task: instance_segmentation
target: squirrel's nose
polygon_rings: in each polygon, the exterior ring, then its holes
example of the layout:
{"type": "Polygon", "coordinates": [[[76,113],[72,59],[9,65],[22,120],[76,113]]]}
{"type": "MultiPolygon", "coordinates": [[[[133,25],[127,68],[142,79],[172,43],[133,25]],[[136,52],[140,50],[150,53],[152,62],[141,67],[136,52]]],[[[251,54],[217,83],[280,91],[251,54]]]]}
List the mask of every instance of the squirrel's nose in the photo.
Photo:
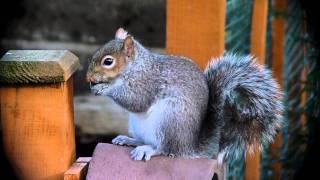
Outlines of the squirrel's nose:
{"type": "Polygon", "coordinates": [[[96,82],[96,77],[95,79],[94,75],[88,74],[86,77],[87,82],[96,82]]]}
{"type": "Polygon", "coordinates": [[[86,79],[87,81],[87,83],[88,81],[91,89],[92,87],[92,86],[96,85],[100,83],[102,83],[98,80],[97,79],[94,75],[87,75],[86,79]]]}

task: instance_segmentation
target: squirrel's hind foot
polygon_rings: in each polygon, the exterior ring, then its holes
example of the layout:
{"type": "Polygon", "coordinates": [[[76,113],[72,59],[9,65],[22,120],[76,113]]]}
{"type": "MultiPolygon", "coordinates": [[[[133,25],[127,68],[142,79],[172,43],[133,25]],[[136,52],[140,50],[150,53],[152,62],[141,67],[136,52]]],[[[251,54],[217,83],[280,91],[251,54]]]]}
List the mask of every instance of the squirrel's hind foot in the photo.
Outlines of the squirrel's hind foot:
{"type": "Polygon", "coordinates": [[[134,149],[131,152],[131,158],[134,160],[143,160],[147,161],[151,159],[152,156],[160,155],[161,154],[158,150],[154,148],[150,145],[144,145],[142,146],[138,146],[134,149]]]}

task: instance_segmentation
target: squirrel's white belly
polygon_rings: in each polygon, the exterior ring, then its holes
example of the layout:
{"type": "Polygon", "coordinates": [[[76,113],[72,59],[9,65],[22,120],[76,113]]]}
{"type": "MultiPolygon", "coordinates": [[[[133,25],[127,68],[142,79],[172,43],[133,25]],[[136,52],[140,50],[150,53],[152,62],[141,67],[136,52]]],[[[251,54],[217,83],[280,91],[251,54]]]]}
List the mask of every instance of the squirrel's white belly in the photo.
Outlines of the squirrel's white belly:
{"type": "Polygon", "coordinates": [[[161,123],[164,119],[163,115],[162,110],[165,105],[163,100],[161,100],[151,106],[147,112],[143,113],[134,113],[130,112],[129,115],[129,134],[134,138],[142,141],[146,144],[148,144],[156,146],[158,145],[160,140],[156,133],[158,132],[159,127],[161,123]]]}

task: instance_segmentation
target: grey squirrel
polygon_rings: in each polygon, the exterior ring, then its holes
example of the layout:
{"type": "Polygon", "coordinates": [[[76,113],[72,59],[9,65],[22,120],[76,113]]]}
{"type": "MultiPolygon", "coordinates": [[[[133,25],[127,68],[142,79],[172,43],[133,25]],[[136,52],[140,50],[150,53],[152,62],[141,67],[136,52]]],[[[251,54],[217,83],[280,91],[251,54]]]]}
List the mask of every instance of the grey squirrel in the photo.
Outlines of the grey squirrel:
{"type": "Polygon", "coordinates": [[[88,68],[87,76],[92,92],[96,95],[107,96],[124,108],[129,111],[129,133],[131,137],[120,135],[112,140],[112,144],[136,146],[130,153],[133,160],[147,160],[156,155],[168,155],[190,157],[194,158],[198,157],[217,158],[221,161],[227,158],[234,158],[254,144],[264,146],[273,141],[276,134],[283,124],[282,115],[282,93],[277,82],[271,77],[271,72],[261,65],[257,64],[252,56],[239,56],[232,54],[225,54],[216,60],[212,60],[203,72],[191,59],[181,56],[156,54],[149,51],[123,29],[119,28],[116,33],[115,38],[107,43],[93,55],[88,68]]]}

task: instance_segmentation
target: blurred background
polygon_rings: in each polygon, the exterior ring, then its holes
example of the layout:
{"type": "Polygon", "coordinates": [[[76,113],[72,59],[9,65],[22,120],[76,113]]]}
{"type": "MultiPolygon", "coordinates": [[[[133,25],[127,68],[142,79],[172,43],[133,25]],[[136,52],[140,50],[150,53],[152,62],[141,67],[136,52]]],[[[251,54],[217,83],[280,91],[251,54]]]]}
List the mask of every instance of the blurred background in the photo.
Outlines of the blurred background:
{"type": "Polygon", "coordinates": [[[124,27],[140,41],[145,45],[157,51],[163,51],[165,44],[165,0],[159,0],[152,1],[146,0],[80,0],[48,0],[44,1],[40,0],[13,0],[8,2],[5,6],[1,6],[1,39],[0,43],[1,47],[1,55],[10,49],[68,49],[80,58],[81,68],[75,73],[74,80],[74,99],[75,117],[77,140],[77,156],[91,156],[96,143],[100,141],[108,142],[117,134],[127,134],[127,113],[121,109],[108,99],[90,95],[89,86],[85,79],[88,64],[88,60],[95,51],[105,43],[113,38],[116,30],[120,27],[124,27]]]}
{"type": "MultiPolygon", "coordinates": [[[[76,72],[74,82],[74,98],[77,156],[91,156],[97,142],[109,142],[116,134],[127,134],[127,113],[109,100],[101,97],[95,97],[90,94],[89,87],[85,80],[85,75],[88,63],[88,58],[103,44],[114,37],[114,33],[118,27],[124,27],[144,45],[158,52],[164,52],[165,48],[166,27],[166,0],[160,0],[56,0],[11,0],[0,6],[0,19],[1,27],[0,52],[2,56],[8,49],[68,49],[79,57],[81,62],[81,68],[76,72]]],[[[261,170],[261,179],[275,179],[273,168],[274,164],[281,164],[281,179],[299,179],[316,173],[315,161],[319,160],[319,154],[320,96],[320,79],[319,36],[320,32],[318,20],[320,18],[317,6],[310,1],[288,0],[285,10],[278,10],[273,7],[273,1],[269,0],[267,34],[266,41],[266,65],[272,69],[272,30],[273,20],[278,17],[285,19],[283,86],[285,93],[285,101],[286,109],[284,114],[288,124],[282,131],[282,141],[281,146],[275,149],[268,149],[262,153],[261,170]]],[[[253,0],[227,0],[225,35],[225,44],[226,50],[236,52],[240,54],[248,54],[250,50],[250,40],[251,20],[253,0]]],[[[228,162],[228,179],[244,179],[244,156],[242,160],[228,162]]]]}

